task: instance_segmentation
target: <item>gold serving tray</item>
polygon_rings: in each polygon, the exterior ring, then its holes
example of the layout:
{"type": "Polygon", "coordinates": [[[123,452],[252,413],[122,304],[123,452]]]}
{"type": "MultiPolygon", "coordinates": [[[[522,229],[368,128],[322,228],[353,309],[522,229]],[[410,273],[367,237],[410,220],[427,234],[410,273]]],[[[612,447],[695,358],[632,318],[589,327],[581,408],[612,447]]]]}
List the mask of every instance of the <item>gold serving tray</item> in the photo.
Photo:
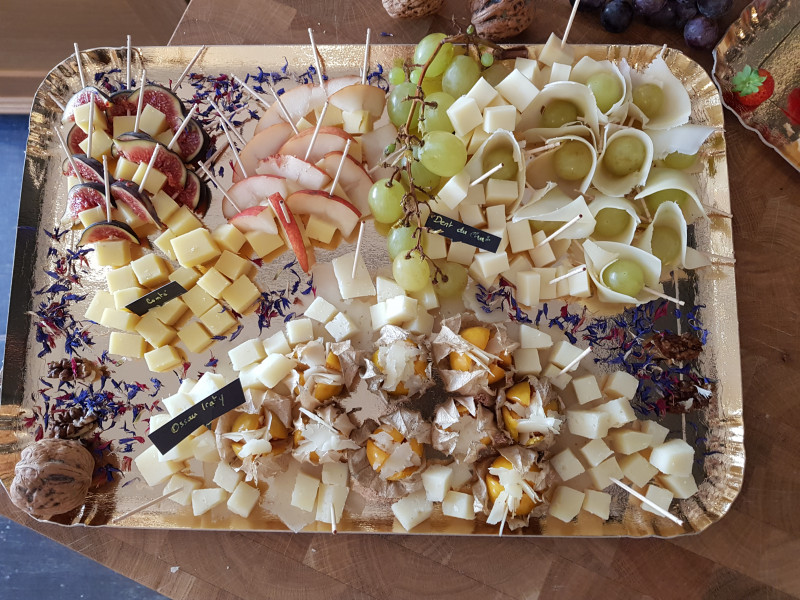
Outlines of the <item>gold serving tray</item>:
{"type": "MultiPolygon", "coordinates": [[[[8,487],[22,449],[32,442],[42,419],[33,418],[42,409],[47,360],[64,358],[64,337],[57,338],[54,352],[38,357],[42,347],[35,337],[36,310],[51,297],[35,293],[55,281],[45,271],[52,267],[51,247],[61,253],[76,239],[71,232],[56,241],[45,232],[53,232],[65,208],[66,185],[61,173],[63,154],[51,130],[62,114],[48,94],[66,99],[81,87],[72,56],[54,68],[37,91],[32,109],[20,209],[0,411],[0,480],[8,487]]],[[[613,490],[612,519],[606,523],[584,512],[569,525],[547,518],[508,535],[593,536],[674,536],[702,531],[725,514],[741,488],[745,458],[743,442],[742,395],[734,271],[732,266],[720,263],[701,270],[681,284],[681,296],[688,304],[703,304],[702,319],[710,334],[702,356],[702,373],[718,382],[709,407],[685,416],[670,414],[661,421],[673,431],[707,439],[699,447],[695,475],[700,485],[695,497],[673,503],[672,511],[685,521],[682,527],[627,502],[627,494],[613,490]]],[[[58,523],[149,528],[186,528],[279,531],[288,529],[280,520],[258,507],[247,520],[222,510],[194,518],[190,509],[165,500],[113,526],[110,520],[158,497],[162,492],[141,482],[134,468],[91,492],[83,508],[53,519],[58,523]]],[[[705,203],[723,211],[730,211],[722,109],[719,94],[706,71],[679,51],[665,50],[664,58],[689,91],[693,104],[691,122],[718,128],[703,148],[705,164],[697,183],[705,203]]],[[[233,46],[207,48],[191,71],[209,76],[277,71],[288,62],[289,71],[303,71],[314,63],[309,46],[233,46]]],[[[147,69],[148,79],[164,83],[175,80],[198,49],[194,47],[151,47],[136,50],[132,72],[138,81],[142,66],[147,69]]],[[[341,532],[405,532],[394,520],[388,500],[369,496],[361,510],[347,511],[338,525],[341,532]]],[[[137,416],[128,407],[100,437],[112,444],[114,464],[121,468],[146,445],[134,442],[131,451],[125,452],[127,439],[146,434],[148,410],[142,409],[137,416]]],[[[151,406],[156,399],[175,392],[178,376],[169,372],[158,378],[163,385],[158,393],[142,360],[111,367],[115,381],[148,384],[130,403],[151,406]]],[[[696,248],[722,256],[733,256],[731,219],[716,217],[693,226],[696,248]]],[[[575,46],[576,54],[615,61],[625,58],[635,68],[648,64],[662,49],[655,46],[585,46],[575,46]]],[[[418,534],[497,534],[497,527],[486,525],[481,515],[474,523],[445,517],[437,508],[433,516],[413,531],[418,534]]],[[[329,76],[355,73],[362,60],[364,46],[320,46],[329,76]]],[[[296,280],[283,268],[293,258],[290,252],[261,267],[256,281],[263,291],[282,291],[296,280]]],[[[124,68],[125,50],[104,48],[85,51],[83,61],[88,83],[95,73],[124,68]]],[[[220,359],[216,371],[231,379],[234,375],[227,363],[226,350],[233,345],[226,339],[200,355],[189,355],[191,377],[204,370],[210,354],[220,359]]],[[[361,250],[371,271],[387,264],[384,239],[368,224],[361,250]]],[[[396,57],[409,57],[412,46],[382,45],[371,49],[371,66],[389,68],[396,57]]],[[[89,295],[106,284],[102,269],[83,271],[71,292],[89,295]]],[[[95,346],[79,349],[82,356],[96,360],[107,346],[108,335],[95,325],[90,328],[95,346]]],[[[352,238],[333,250],[317,250],[317,262],[323,264],[355,247],[352,238]]],[[[223,222],[218,191],[212,189],[214,200],[205,222],[212,228],[223,222]]],[[[257,319],[251,314],[242,319],[243,329],[235,344],[258,335],[257,319]]],[[[196,90],[185,82],[178,94],[187,99],[196,90]]],[[[125,391],[108,387],[125,407],[125,391]]],[[[244,124],[244,138],[249,139],[256,121],[244,124]]],[[[82,319],[85,301],[75,306],[75,318],[82,319]]],[[[326,524],[312,524],[307,530],[328,531],[326,524]]],[[[282,327],[284,321],[278,317],[272,327],[282,327]]],[[[222,183],[230,186],[229,168],[222,183]]],[[[250,108],[262,112],[256,102],[250,102],[250,108]]],[[[531,57],[542,47],[530,46],[531,57]]],[[[44,390],[52,400],[58,392],[44,390]]]]}

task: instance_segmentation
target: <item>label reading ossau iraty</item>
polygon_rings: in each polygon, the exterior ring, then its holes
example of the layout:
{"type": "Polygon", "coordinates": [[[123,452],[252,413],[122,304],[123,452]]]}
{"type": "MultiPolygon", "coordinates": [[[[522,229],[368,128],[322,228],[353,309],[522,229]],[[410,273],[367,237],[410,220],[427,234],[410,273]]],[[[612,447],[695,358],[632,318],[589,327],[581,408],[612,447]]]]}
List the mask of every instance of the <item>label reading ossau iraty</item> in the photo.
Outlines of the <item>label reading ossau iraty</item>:
{"type": "Polygon", "coordinates": [[[165,454],[186,438],[200,426],[209,424],[215,419],[245,403],[245,397],[240,381],[236,379],[178,415],[171,420],[148,435],[149,438],[161,453],[165,454]]]}
{"type": "Polygon", "coordinates": [[[501,242],[501,238],[495,235],[491,234],[435,212],[431,212],[425,224],[429,230],[438,232],[442,235],[454,241],[461,242],[468,244],[489,252],[496,252],[501,242]]]}
{"type": "Polygon", "coordinates": [[[150,310],[162,305],[171,300],[187,292],[187,290],[177,282],[171,281],[165,285],[149,293],[125,306],[126,309],[141,317],[150,310]]]}

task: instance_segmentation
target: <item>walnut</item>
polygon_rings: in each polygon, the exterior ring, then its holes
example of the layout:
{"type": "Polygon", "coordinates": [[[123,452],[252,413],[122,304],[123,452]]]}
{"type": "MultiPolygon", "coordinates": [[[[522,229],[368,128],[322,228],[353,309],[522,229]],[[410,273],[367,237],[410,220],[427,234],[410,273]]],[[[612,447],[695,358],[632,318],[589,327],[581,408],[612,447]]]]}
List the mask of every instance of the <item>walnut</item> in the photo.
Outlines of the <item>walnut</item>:
{"type": "Polygon", "coordinates": [[[661,332],[653,336],[645,343],[644,348],[647,351],[655,358],[659,359],[679,361],[691,361],[697,359],[702,351],[703,347],[702,343],[693,333],[689,332],[679,335],[667,332],[661,332]]]}
{"type": "Polygon", "coordinates": [[[478,35],[493,40],[500,40],[510,38],[524,31],[533,22],[534,10],[533,0],[471,0],[472,23],[475,27],[478,35]]]}
{"type": "Polygon", "coordinates": [[[445,0],[382,0],[383,6],[389,15],[394,18],[405,19],[418,19],[438,12],[445,0]]]}

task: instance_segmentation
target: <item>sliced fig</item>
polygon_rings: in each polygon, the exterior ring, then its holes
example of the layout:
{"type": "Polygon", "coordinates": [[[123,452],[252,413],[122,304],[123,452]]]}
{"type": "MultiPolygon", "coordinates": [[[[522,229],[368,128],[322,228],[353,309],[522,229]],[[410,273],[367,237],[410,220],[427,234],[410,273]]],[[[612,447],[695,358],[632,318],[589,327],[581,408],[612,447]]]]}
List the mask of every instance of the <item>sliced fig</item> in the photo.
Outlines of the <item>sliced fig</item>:
{"type": "Polygon", "coordinates": [[[75,121],[74,112],[77,107],[89,103],[93,99],[98,109],[105,111],[111,106],[111,102],[107,95],[97,88],[93,86],[87,86],[72,96],[68,102],[62,116],[62,122],[75,121]]]}
{"type": "Polygon", "coordinates": [[[127,224],[117,221],[104,221],[93,224],[84,230],[78,242],[78,246],[105,241],[125,240],[138,245],[140,241],[137,235],[127,224]]]}
{"type": "Polygon", "coordinates": [[[208,190],[193,170],[187,170],[187,178],[185,188],[173,199],[178,203],[186,206],[196,213],[203,215],[207,210],[209,205],[208,190]]]}
{"type": "Polygon", "coordinates": [[[66,210],[62,218],[62,224],[70,226],[76,223],[81,212],[97,206],[105,206],[106,201],[104,185],[96,182],[88,182],[73,186],[68,193],[66,210]]]}
{"type": "MultiPolygon", "coordinates": [[[[94,158],[88,157],[84,154],[76,154],[71,157],[85,182],[91,182],[104,183],[104,173],[102,164],[94,158]]],[[[65,159],[62,165],[62,171],[64,175],[71,176],[76,176],[69,159],[65,159]]],[[[109,174],[110,180],[113,180],[109,174]]]]}
{"type": "Polygon", "coordinates": [[[145,223],[150,223],[162,228],[162,225],[146,192],[139,192],[138,186],[135,182],[124,180],[118,180],[111,185],[110,189],[112,197],[116,202],[124,204],[129,207],[134,214],[145,223]]]}
{"type": "Polygon", "coordinates": [[[110,119],[117,116],[135,115],[137,110],[137,104],[130,102],[129,98],[132,93],[132,90],[123,90],[113,93],[110,97],[111,105],[107,110],[107,115],[110,119]]]}
{"type": "MultiPolygon", "coordinates": [[[[126,133],[115,140],[112,151],[115,156],[122,156],[128,160],[137,163],[143,163],[147,164],[150,160],[155,149],[160,144],[145,134],[133,133],[126,133]]],[[[167,176],[168,192],[171,195],[183,189],[186,183],[187,171],[182,159],[179,155],[167,149],[162,144],[153,167],[167,176]]]]}
{"type": "MultiPolygon", "coordinates": [[[[191,119],[173,147],[185,162],[192,162],[200,156],[201,156],[207,145],[209,138],[200,124],[196,120],[191,119]]],[[[177,131],[181,123],[179,120],[177,126],[173,127],[173,131],[177,131]]]]}
{"type": "Polygon", "coordinates": [[[138,107],[139,95],[144,93],[143,104],[149,105],[163,113],[166,116],[167,122],[174,131],[178,129],[173,123],[177,123],[178,127],[183,120],[185,113],[183,102],[179,97],[170,90],[164,87],[150,84],[136,89],[128,96],[128,101],[138,107]]]}
{"type": "Polygon", "coordinates": [[[87,139],[88,134],[76,125],[73,125],[67,135],[66,143],[70,153],[73,154],[80,154],[84,151],[80,147],[80,143],[87,139]]]}

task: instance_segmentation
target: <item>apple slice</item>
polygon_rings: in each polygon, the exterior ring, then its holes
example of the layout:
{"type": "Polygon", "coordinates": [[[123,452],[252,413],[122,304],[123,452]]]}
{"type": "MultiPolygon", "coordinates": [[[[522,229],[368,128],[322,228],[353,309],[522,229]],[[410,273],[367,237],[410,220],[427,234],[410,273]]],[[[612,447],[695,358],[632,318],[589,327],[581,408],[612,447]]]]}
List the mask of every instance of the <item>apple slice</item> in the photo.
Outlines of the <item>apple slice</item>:
{"type": "Polygon", "coordinates": [[[362,213],[352,204],[344,199],[321,190],[301,190],[290,195],[285,202],[294,215],[302,214],[314,215],[336,226],[345,237],[349,236],[358,223],[362,213]]]}
{"type": "Polygon", "coordinates": [[[286,238],[296,254],[297,260],[304,272],[309,273],[311,264],[314,260],[313,248],[307,248],[305,241],[305,234],[302,222],[293,214],[280,194],[276,193],[269,196],[269,202],[278,220],[286,238]]]}
{"type": "MultiPolygon", "coordinates": [[[[366,171],[358,162],[348,155],[344,162],[338,183],[347,196],[360,212],[363,217],[371,213],[368,201],[369,190],[374,182],[366,171]]],[[[342,151],[327,153],[321,160],[317,162],[317,166],[334,178],[342,158],[342,151]]]]}
{"type": "MultiPolygon", "coordinates": [[[[279,122],[261,131],[252,138],[239,153],[239,157],[246,172],[251,175],[255,173],[259,162],[262,158],[278,153],[281,147],[288,140],[292,137],[293,131],[290,125],[284,122],[279,122]]],[[[234,183],[244,178],[238,170],[234,170],[233,179],[234,183]]]]}
{"type": "Polygon", "coordinates": [[[274,220],[272,208],[269,206],[253,206],[243,210],[229,219],[230,224],[234,225],[241,233],[260,231],[271,234],[277,234],[278,230],[274,220]]]}
{"type": "Polygon", "coordinates": [[[386,102],[386,93],[378,87],[359,83],[358,84],[350,85],[339,90],[329,96],[329,102],[344,112],[353,112],[361,110],[365,110],[369,113],[373,120],[379,119],[383,112],[386,102]]]}
{"type": "MultiPolygon", "coordinates": [[[[340,127],[322,126],[320,128],[310,154],[306,160],[315,163],[321,159],[325,154],[335,151],[343,151],[348,140],[351,141],[351,148],[355,140],[340,127]]],[[[292,137],[278,150],[277,154],[292,155],[300,158],[304,158],[313,137],[314,129],[306,129],[292,137]]]]}
{"type": "Polygon", "coordinates": [[[239,212],[251,207],[261,205],[266,205],[268,197],[274,193],[279,193],[283,196],[287,196],[293,191],[299,188],[281,176],[271,175],[253,175],[234,184],[227,192],[236,206],[234,207],[227,198],[223,198],[222,209],[223,214],[228,220],[239,212]]]}
{"type": "Polygon", "coordinates": [[[331,182],[330,176],[324,171],[311,163],[292,155],[277,154],[261,159],[256,172],[262,175],[274,175],[284,177],[287,181],[296,182],[300,189],[322,189],[331,182]]]}

